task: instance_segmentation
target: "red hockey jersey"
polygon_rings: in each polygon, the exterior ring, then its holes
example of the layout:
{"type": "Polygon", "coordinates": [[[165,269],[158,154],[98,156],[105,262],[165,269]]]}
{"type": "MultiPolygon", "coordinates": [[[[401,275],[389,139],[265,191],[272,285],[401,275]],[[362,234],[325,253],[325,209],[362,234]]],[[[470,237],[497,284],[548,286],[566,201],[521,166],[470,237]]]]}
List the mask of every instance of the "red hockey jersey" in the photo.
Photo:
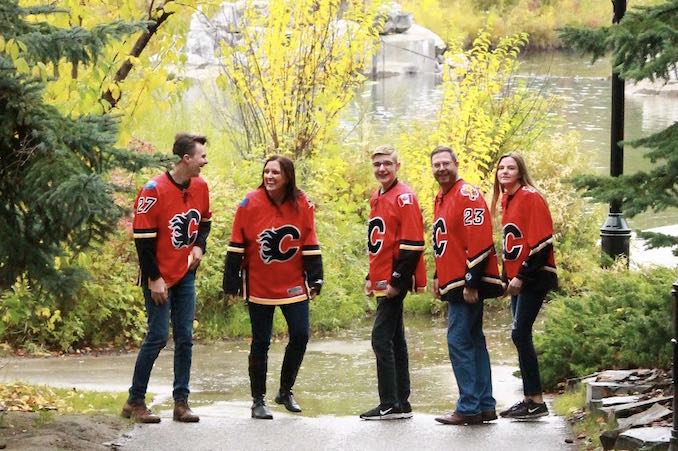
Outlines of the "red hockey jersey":
{"type": "Polygon", "coordinates": [[[423,221],[420,208],[416,197],[412,190],[404,183],[397,181],[383,194],[379,189],[373,194],[370,200],[371,209],[368,226],[369,278],[371,284],[372,292],[377,296],[385,295],[388,283],[395,287],[422,291],[426,286],[426,276],[423,255],[424,248],[423,229],[423,221]],[[401,263],[400,259],[403,251],[410,251],[421,252],[411,274],[400,274],[401,263]],[[412,277],[412,281],[398,279],[412,277]]]}
{"type": "Polygon", "coordinates": [[[551,215],[544,199],[534,188],[523,186],[512,195],[505,193],[502,198],[502,209],[504,273],[509,280],[515,277],[519,277],[529,284],[537,284],[547,289],[554,288],[557,283],[555,258],[553,248],[553,225],[551,215]]]}
{"type": "Polygon", "coordinates": [[[487,205],[477,188],[459,179],[447,193],[439,192],[435,198],[432,236],[437,278],[442,299],[460,303],[463,299],[463,290],[465,286],[478,289],[481,299],[500,296],[504,290],[503,284],[499,275],[497,258],[493,243],[491,218],[487,205]]]}
{"type": "Polygon", "coordinates": [[[193,177],[187,187],[180,186],[171,179],[168,173],[164,173],[147,182],[137,196],[134,206],[133,232],[135,239],[155,238],[156,242],[155,256],[160,274],[169,288],[182,279],[188,270],[189,256],[198,236],[198,230],[201,223],[210,222],[212,217],[207,184],[201,177],[193,177]]]}
{"type": "Polygon", "coordinates": [[[309,291],[305,274],[303,256],[320,255],[320,248],[316,233],[313,206],[304,194],[299,196],[295,206],[293,202],[285,202],[279,206],[272,202],[263,187],[247,194],[237,209],[227,252],[244,254],[240,270],[243,283],[242,295],[252,303],[270,305],[279,305],[303,301],[309,298],[309,291]]]}

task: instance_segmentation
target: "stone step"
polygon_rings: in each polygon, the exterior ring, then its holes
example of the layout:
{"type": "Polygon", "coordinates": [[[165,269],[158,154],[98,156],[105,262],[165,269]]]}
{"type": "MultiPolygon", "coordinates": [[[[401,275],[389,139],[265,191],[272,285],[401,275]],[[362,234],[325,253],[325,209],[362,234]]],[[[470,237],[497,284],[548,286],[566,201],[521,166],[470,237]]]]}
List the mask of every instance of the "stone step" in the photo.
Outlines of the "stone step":
{"type": "Polygon", "coordinates": [[[650,427],[648,428],[638,428],[630,429],[620,434],[617,438],[614,449],[617,450],[637,450],[639,449],[657,451],[669,449],[671,433],[671,427],[650,427]]]}
{"type": "Polygon", "coordinates": [[[598,410],[605,414],[609,417],[620,418],[628,417],[642,411],[656,403],[667,402],[672,400],[674,396],[666,396],[664,397],[659,397],[637,402],[625,404],[615,405],[608,407],[600,407],[598,410]]]}

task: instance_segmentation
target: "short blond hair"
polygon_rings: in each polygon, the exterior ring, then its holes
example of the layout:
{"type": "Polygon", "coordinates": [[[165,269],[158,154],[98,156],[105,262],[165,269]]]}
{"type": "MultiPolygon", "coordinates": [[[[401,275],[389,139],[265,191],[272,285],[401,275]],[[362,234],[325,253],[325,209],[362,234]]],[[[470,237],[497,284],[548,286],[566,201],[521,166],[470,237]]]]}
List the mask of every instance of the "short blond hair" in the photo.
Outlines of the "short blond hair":
{"type": "Polygon", "coordinates": [[[389,144],[385,144],[375,147],[371,153],[371,158],[380,155],[384,155],[393,157],[394,162],[398,163],[398,154],[394,146],[389,144]]]}

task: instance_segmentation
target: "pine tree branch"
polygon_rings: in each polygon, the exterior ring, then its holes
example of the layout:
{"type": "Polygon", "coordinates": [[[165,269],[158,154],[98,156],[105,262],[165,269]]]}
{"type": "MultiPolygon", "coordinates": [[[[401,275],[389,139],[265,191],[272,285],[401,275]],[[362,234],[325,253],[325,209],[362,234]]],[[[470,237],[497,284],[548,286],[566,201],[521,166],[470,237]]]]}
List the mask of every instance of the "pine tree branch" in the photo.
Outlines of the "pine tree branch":
{"type": "Polygon", "coordinates": [[[583,55],[591,55],[593,62],[608,53],[611,49],[610,44],[607,42],[610,30],[606,27],[595,30],[571,27],[565,27],[557,30],[560,38],[565,46],[569,47],[583,55]]]}

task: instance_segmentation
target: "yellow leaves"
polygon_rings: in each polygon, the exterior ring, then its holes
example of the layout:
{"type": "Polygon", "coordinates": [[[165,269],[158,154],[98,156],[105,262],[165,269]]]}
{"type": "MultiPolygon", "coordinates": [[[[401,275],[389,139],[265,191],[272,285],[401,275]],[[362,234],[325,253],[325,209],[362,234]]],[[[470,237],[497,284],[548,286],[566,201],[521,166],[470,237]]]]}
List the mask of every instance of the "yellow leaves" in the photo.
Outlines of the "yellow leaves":
{"type": "Polygon", "coordinates": [[[20,73],[27,74],[31,73],[31,70],[28,64],[24,58],[18,58],[14,60],[14,64],[16,68],[16,70],[20,73]]]}
{"type": "Polygon", "coordinates": [[[3,36],[0,35],[0,52],[4,52],[5,50],[6,42],[3,36]]]}
{"type": "Polygon", "coordinates": [[[167,0],[163,6],[162,5],[162,10],[163,10],[168,13],[172,13],[176,12],[179,8],[179,5],[171,0],[167,0]]]}
{"type": "Polygon", "coordinates": [[[18,59],[19,55],[20,48],[16,40],[12,39],[7,40],[4,45],[4,52],[8,54],[12,60],[14,60],[18,59]]]}
{"type": "Polygon", "coordinates": [[[40,410],[50,410],[57,409],[64,404],[55,393],[49,387],[40,387],[28,385],[20,382],[9,384],[0,384],[0,400],[3,400],[0,404],[4,404],[4,408],[9,411],[17,411],[30,412],[40,410]]]}
{"type": "Polygon", "coordinates": [[[349,102],[355,89],[363,80],[359,72],[369,52],[374,37],[371,30],[375,19],[374,14],[355,13],[367,7],[360,2],[349,2],[343,16],[353,15],[361,18],[349,26],[338,27],[336,21],[340,1],[334,0],[274,0],[269,3],[269,16],[263,16],[251,7],[245,10],[240,44],[234,47],[222,46],[225,59],[222,79],[217,83],[227,89],[230,96],[238,101],[241,109],[248,112],[245,128],[256,133],[253,147],[285,149],[298,156],[309,153],[324,143],[339,111],[349,102]]]}
{"type": "Polygon", "coordinates": [[[119,86],[117,83],[110,83],[108,86],[108,90],[110,91],[111,95],[114,100],[118,100],[119,99],[121,94],[119,86]]]}

